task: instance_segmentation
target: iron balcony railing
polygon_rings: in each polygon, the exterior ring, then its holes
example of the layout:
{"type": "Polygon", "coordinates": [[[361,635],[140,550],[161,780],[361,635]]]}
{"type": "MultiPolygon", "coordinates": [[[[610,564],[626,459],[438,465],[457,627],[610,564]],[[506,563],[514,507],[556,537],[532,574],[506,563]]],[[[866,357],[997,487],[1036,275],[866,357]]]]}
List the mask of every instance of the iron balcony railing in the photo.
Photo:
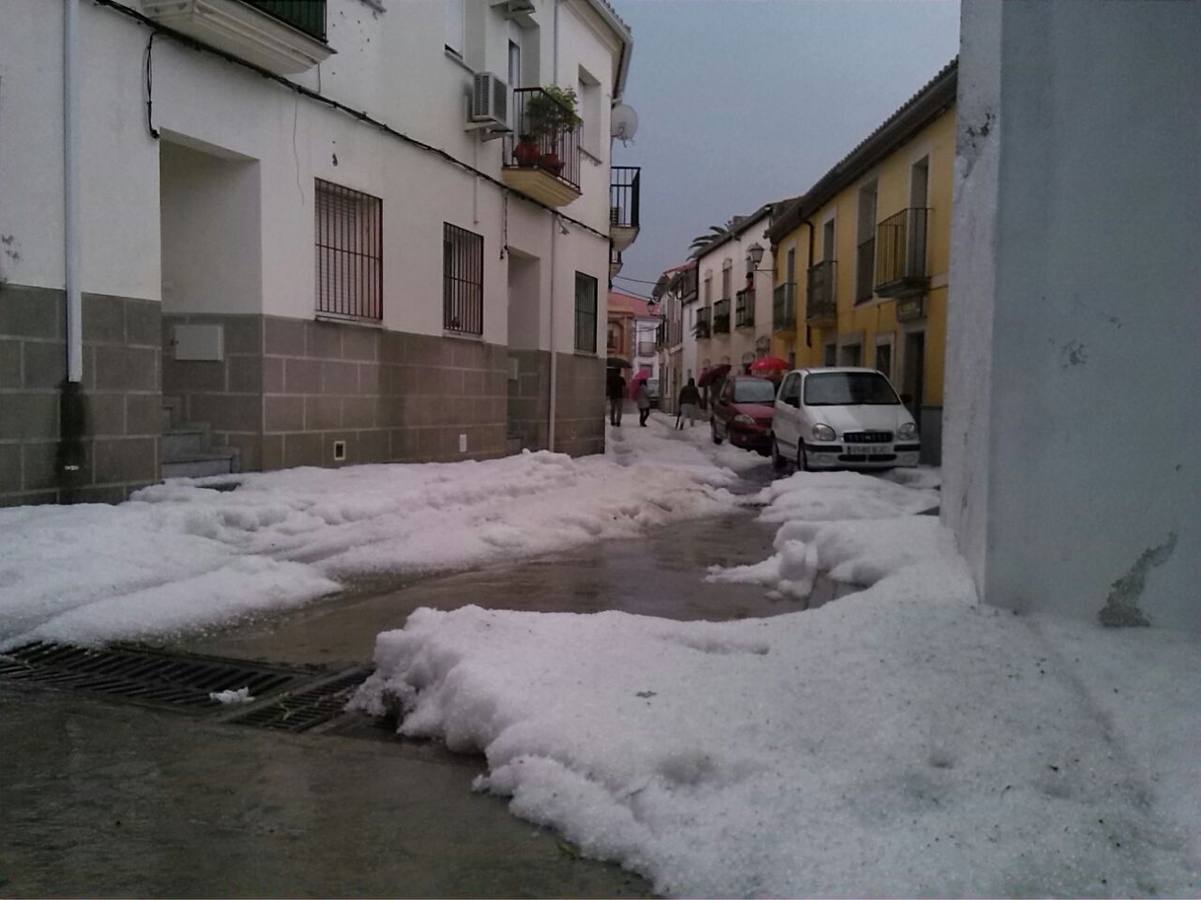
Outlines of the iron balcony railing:
{"type": "Polygon", "coordinates": [[[796,282],[787,282],[776,286],[773,293],[773,331],[786,331],[795,329],[796,323],[796,282]]]}
{"type": "Polygon", "coordinates": [[[326,40],[326,0],[241,0],[246,4],[323,42],[326,40]]]}
{"type": "Polygon", "coordinates": [[[923,292],[929,285],[929,275],[926,264],[928,208],[909,208],[900,211],[879,224],[877,232],[875,292],[883,297],[899,297],[923,292]]]}
{"type": "Polygon", "coordinates": [[[610,222],[612,226],[635,228],[640,228],[640,167],[623,167],[613,166],[611,170],[610,203],[610,222]]]}
{"type": "Polygon", "coordinates": [[[566,108],[540,87],[514,89],[510,122],[514,124],[514,131],[505,138],[505,167],[510,168],[532,168],[539,169],[570,185],[576,191],[580,191],[580,126],[566,130],[546,123],[555,118],[555,106],[567,113],[566,108]]]}
{"type": "Polygon", "coordinates": [[[808,272],[808,286],[806,320],[812,322],[835,320],[837,308],[835,290],[836,261],[826,260],[810,268],[808,272]]]}
{"type": "Polygon", "coordinates": [[[755,311],[755,292],[753,288],[748,288],[737,292],[735,302],[735,323],[737,328],[754,327],[755,311]]]}
{"type": "Polygon", "coordinates": [[[860,243],[857,249],[857,272],[855,292],[855,303],[860,303],[871,299],[873,294],[876,240],[874,236],[860,243]]]}
{"type": "Polygon", "coordinates": [[[708,339],[711,335],[711,307],[702,307],[697,310],[697,317],[694,329],[694,336],[698,339],[708,339]]]}
{"type": "Polygon", "coordinates": [[[665,316],[661,316],[656,328],[655,346],[656,350],[663,350],[667,345],[668,320],[665,316]]]}
{"type": "Polygon", "coordinates": [[[722,299],[714,303],[713,310],[713,333],[729,333],[730,329],[730,299],[722,299]]]}

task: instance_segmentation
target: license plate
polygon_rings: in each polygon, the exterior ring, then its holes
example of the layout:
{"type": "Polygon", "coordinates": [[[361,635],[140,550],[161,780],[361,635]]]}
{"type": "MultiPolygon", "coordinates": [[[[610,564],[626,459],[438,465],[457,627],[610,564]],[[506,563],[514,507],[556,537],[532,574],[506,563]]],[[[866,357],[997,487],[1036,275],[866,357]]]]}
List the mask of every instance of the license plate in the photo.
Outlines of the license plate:
{"type": "Polygon", "coordinates": [[[893,452],[891,445],[887,444],[848,444],[846,452],[850,455],[887,455],[893,452]]]}

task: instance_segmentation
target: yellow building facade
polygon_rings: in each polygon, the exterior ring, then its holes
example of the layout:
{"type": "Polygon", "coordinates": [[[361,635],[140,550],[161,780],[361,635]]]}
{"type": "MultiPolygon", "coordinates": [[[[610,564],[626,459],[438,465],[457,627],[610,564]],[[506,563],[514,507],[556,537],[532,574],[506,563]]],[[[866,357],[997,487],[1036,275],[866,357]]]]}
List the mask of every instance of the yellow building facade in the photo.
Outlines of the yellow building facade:
{"type": "Polygon", "coordinates": [[[768,232],[774,256],[773,353],[798,367],[830,365],[867,366],[886,373],[914,413],[923,436],[923,461],[939,463],[946,339],[955,131],[957,64],[953,62],[777,218],[768,232]]]}

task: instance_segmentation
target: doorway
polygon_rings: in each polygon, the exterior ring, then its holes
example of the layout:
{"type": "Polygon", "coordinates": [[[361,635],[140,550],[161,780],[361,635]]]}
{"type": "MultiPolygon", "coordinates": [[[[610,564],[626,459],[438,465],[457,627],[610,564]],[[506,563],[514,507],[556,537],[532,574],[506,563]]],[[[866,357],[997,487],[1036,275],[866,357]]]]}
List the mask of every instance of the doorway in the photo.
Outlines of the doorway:
{"type": "Polygon", "coordinates": [[[902,386],[902,400],[909,409],[920,431],[922,427],[921,414],[924,391],[924,363],[925,339],[924,331],[906,333],[904,352],[904,376],[902,386]]]}

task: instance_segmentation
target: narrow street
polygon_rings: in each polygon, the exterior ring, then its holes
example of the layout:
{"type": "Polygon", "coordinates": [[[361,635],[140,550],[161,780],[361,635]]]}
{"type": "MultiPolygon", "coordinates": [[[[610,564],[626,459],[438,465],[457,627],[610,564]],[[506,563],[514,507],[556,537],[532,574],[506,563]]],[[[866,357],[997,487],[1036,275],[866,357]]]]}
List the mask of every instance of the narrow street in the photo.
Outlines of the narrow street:
{"type": "MultiPolygon", "coordinates": [[[[9,750],[3,779],[6,819],[0,894],[359,896],[646,896],[648,883],[614,865],[586,860],[553,834],[512,816],[501,799],[471,792],[471,782],[484,768],[482,760],[449,753],[437,745],[400,739],[365,720],[348,736],[273,733],[204,721],[67,693],[5,686],[0,688],[0,718],[9,750]]],[[[797,602],[768,599],[760,586],[703,582],[705,567],[755,562],[770,548],[774,527],[758,523],[751,507],[740,513],[656,528],[641,539],[596,542],[553,556],[419,579],[386,589],[368,583],[295,611],[169,644],[169,651],[296,664],[368,663],[378,632],[401,627],[411,610],[425,606],[447,610],[473,603],[487,608],[587,613],[610,609],[679,620],[723,620],[793,612],[797,602]]],[[[738,489],[750,493],[772,478],[769,465],[748,471],[738,489]]]]}

